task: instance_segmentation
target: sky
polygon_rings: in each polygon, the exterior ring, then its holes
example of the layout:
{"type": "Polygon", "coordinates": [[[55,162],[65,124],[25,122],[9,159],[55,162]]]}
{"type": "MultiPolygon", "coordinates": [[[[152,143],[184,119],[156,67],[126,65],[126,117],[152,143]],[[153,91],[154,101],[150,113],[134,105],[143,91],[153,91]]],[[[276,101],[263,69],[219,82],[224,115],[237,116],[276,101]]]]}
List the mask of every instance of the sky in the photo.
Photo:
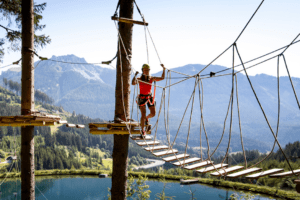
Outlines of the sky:
{"type": "MultiPolygon", "coordinates": [[[[180,67],[189,64],[200,64],[205,65],[209,63],[233,43],[261,2],[261,0],[179,0],[135,0],[149,25],[148,27],[158,52],[161,62],[168,68],[180,67]]],[[[47,6],[43,13],[44,18],[41,23],[47,25],[43,31],[35,33],[49,35],[53,42],[37,52],[40,56],[47,57],[72,54],[84,58],[90,63],[98,63],[109,60],[115,56],[117,49],[118,32],[114,22],[111,18],[115,11],[118,0],[36,0],[36,4],[46,2],[47,6]]],[[[237,46],[244,62],[262,55],[287,45],[300,33],[299,23],[300,15],[299,9],[300,5],[300,0],[265,0],[261,7],[237,42],[237,46]]],[[[142,64],[147,63],[147,54],[144,27],[139,25],[133,25],[133,41],[132,64],[133,68],[140,71],[142,64]]],[[[288,48],[284,54],[292,76],[300,78],[300,42],[288,48]]],[[[277,61],[275,59],[248,70],[250,76],[263,73],[275,76],[277,72],[277,61]]],[[[148,34],[147,39],[149,54],[149,63],[151,67],[151,74],[161,70],[160,63],[148,34]]],[[[232,48],[226,53],[212,64],[232,67],[232,48]]],[[[6,52],[3,61],[0,66],[5,66],[21,58],[20,52],[6,52]]],[[[285,64],[280,60],[280,75],[286,76],[285,64]]],[[[134,20],[142,20],[135,8],[134,13],[134,20]]],[[[4,30],[0,30],[0,36],[4,36],[4,30]]],[[[235,64],[240,64],[236,55],[235,64]]],[[[7,25],[6,21],[1,21],[1,25],[7,25]]]]}

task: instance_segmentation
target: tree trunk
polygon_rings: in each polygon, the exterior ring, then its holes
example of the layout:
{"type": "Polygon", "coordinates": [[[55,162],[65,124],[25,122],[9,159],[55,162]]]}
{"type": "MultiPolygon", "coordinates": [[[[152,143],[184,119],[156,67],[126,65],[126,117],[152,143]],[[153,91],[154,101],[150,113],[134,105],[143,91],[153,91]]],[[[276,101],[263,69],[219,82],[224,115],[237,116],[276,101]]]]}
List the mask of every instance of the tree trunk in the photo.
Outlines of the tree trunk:
{"type": "MultiPolygon", "coordinates": [[[[23,115],[30,114],[34,109],[34,53],[33,55],[34,47],[34,25],[33,4],[33,0],[22,0],[22,79],[21,114],[23,115]]],[[[34,158],[34,126],[29,126],[25,127],[21,127],[21,199],[35,200],[34,158]]]]}
{"type": "MultiPolygon", "coordinates": [[[[128,145],[129,135],[114,135],[113,162],[112,186],[111,193],[113,200],[125,200],[126,198],[127,181],[128,173],[127,175],[128,157],[128,145]]],[[[118,52],[116,80],[115,101],[115,118],[119,118],[125,121],[126,117],[130,117],[130,77],[131,67],[129,62],[126,57],[126,53],[120,40],[118,48],[120,45],[121,52],[118,52]],[[122,89],[122,79],[123,81],[123,92],[122,89]],[[124,104],[122,98],[123,94],[124,104]],[[125,108],[125,114],[123,113],[125,108]]],[[[132,30],[133,24],[130,24],[119,22],[119,31],[121,36],[128,55],[128,59],[131,60],[132,48],[132,30]]],[[[131,19],[133,18],[133,0],[120,0],[120,17],[131,19]]]]}

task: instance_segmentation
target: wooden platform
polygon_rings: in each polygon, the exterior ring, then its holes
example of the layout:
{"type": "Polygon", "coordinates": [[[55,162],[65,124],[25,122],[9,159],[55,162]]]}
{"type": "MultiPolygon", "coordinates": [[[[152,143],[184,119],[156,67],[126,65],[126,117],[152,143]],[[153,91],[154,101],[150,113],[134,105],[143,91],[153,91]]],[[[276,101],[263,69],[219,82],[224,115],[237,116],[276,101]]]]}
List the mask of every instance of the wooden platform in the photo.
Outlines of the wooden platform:
{"type": "Polygon", "coordinates": [[[196,179],[190,179],[186,180],[180,179],[180,183],[183,184],[191,184],[199,182],[199,178],[194,178],[196,179]]]}
{"type": "Polygon", "coordinates": [[[205,161],[191,165],[183,167],[186,169],[191,170],[203,167],[209,165],[210,165],[214,162],[209,161],[205,161]]]}
{"type": "Polygon", "coordinates": [[[215,172],[210,174],[210,175],[215,176],[222,176],[226,174],[227,173],[233,172],[244,168],[244,166],[232,166],[234,167],[230,167],[225,169],[221,169],[215,172]]]}
{"type": "Polygon", "coordinates": [[[132,136],[131,139],[134,140],[152,140],[152,137],[147,135],[142,137],[143,136],[139,135],[137,136],[132,136]]]}
{"type": "Polygon", "coordinates": [[[282,169],[272,169],[265,171],[264,171],[254,174],[247,176],[246,177],[246,178],[251,179],[258,179],[258,178],[274,174],[284,171],[284,169],[280,168],[282,169]]]}
{"type": "Polygon", "coordinates": [[[225,177],[233,178],[237,178],[241,176],[247,175],[254,172],[260,171],[263,169],[254,167],[252,168],[251,168],[241,171],[231,174],[230,174],[225,177]]]}
{"type": "Polygon", "coordinates": [[[29,115],[9,116],[1,116],[0,119],[0,126],[11,126],[15,127],[24,126],[52,126],[57,124],[61,121],[61,117],[59,116],[42,113],[36,112],[34,113],[29,115]]]}
{"type": "Polygon", "coordinates": [[[169,150],[158,152],[153,153],[153,155],[158,157],[166,155],[178,153],[178,150],[174,149],[170,149],[172,150],[169,150]]]}
{"type": "Polygon", "coordinates": [[[178,161],[174,163],[172,163],[173,165],[180,166],[185,166],[183,165],[188,164],[199,161],[202,159],[195,157],[192,158],[189,158],[184,160],[178,161]]]}
{"type": "MultiPolygon", "coordinates": [[[[270,175],[269,177],[274,178],[279,178],[287,176],[291,176],[294,175],[292,171],[287,171],[289,172],[285,172],[277,174],[270,175]]],[[[300,174],[300,169],[296,170],[293,170],[296,175],[300,174]]]]}
{"type": "Polygon", "coordinates": [[[165,145],[159,145],[161,146],[156,146],[152,147],[154,146],[150,147],[146,147],[145,149],[146,151],[150,151],[159,150],[168,149],[169,147],[165,145]]]}
{"type": "MultiPolygon", "coordinates": [[[[104,123],[89,123],[89,127],[91,135],[92,134],[134,134],[141,134],[141,133],[138,122],[123,122],[117,123],[111,122],[113,123],[106,122],[104,123]]],[[[147,131],[146,134],[151,134],[151,131],[147,131]]],[[[150,127],[152,126],[150,125],[149,125],[150,127]]],[[[145,126],[146,128],[148,127],[146,126],[145,126]]]]}
{"type": "Polygon", "coordinates": [[[188,154],[180,154],[176,155],[168,157],[162,158],[164,161],[168,162],[180,159],[187,158],[191,155],[188,154]]]}
{"type": "Polygon", "coordinates": [[[140,146],[153,145],[151,146],[156,145],[160,144],[160,142],[156,141],[148,141],[146,142],[137,142],[135,143],[140,146]]]}
{"type": "Polygon", "coordinates": [[[200,173],[205,173],[216,170],[216,169],[227,168],[228,164],[223,164],[225,163],[221,164],[217,164],[213,166],[207,167],[199,170],[195,170],[200,173]]]}

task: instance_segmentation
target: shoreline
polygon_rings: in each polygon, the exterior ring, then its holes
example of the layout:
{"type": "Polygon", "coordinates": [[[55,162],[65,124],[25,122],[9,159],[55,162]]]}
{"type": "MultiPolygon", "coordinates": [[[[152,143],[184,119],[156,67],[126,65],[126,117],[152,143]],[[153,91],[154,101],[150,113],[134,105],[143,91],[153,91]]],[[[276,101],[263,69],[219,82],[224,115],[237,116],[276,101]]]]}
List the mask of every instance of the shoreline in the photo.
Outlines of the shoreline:
{"type": "MultiPolygon", "coordinates": [[[[296,199],[300,200],[300,195],[295,191],[288,191],[280,189],[272,188],[265,186],[260,186],[252,184],[248,184],[237,182],[233,182],[220,179],[199,178],[197,183],[214,186],[221,187],[228,189],[229,188],[234,190],[238,190],[262,194],[285,199],[296,199]]],[[[113,171],[99,170],[59,170],[35,170],[35,177],[51,176],[72,175],[70,176],[77,175],[97,176],[100,174],[107,174],[111,177],[113,171]]],[[[171,180],[180,182],[180,179],[190,179],[195,177],[186,176],[170,175],[155,173],[150,173],[129,171],[128,174],[134,177],[138,177],[140,175],[145,176],[151,179],[160,179],[171,180]]],[[[11,172],[7,174],[0,174],[0,179],[6,178],[11,179],[20,178],[20,173],[11,172]]]]}

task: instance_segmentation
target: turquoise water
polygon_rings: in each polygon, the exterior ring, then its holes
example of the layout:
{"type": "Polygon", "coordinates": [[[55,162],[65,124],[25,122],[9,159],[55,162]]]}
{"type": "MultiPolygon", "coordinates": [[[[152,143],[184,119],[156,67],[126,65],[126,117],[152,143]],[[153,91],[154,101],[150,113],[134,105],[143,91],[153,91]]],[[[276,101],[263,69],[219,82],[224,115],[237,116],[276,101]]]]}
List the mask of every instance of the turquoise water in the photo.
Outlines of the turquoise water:
{"type": "MultiPolygon", "coordinates": [[[[36,180],[36,199],[61,200],[102,200],[107,199],[108,187],[111,187],[111,178],[102,179],[98,178],[67,177],[65,178],[59,178],[55,179],[51,178],[47,179],[40,179],[36,180]]],[[[173,196],[174,199],[184,199],[186,200],[191,199],[191,195],[189,194],[189,190],[194,191],[196,199],[206,200],[214,200],[229,199],[230,194],[237,193],[231,190],[226,190],[218,188],[210,187],[206,185],[195,184],[191,185],[182,185],[178,182],[166,182],[165,194],[168,196],[173,196]]],[[[1,192],[2,190],[1,200],[20,199],[20,181],[18,180],[16,186],[16,181],[7,181],[1,185],[1,192]],[[17,197],[14,196],[13,192],[17,192],[17,197]]],[[[145,183],[150,186],[151,194],[149,199],[154,200],[156,194],[161,192],[164,186],[164,182],[149,180],[145,183]]],[[[273,198],[264,197],[256,195],[255,199],[265,200],[273,198]]]]}

